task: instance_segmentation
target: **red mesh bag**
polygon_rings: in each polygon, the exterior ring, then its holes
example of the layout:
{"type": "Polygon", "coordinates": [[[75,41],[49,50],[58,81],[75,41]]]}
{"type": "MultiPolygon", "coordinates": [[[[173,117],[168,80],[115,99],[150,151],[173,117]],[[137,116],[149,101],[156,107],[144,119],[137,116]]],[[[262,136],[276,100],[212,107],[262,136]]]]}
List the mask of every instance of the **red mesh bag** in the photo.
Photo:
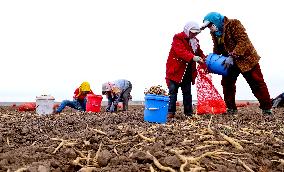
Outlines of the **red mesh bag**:
{"type": "Polygon", "coordinates": [[[211,75],[206,72],[207,69],[205,65],[198,65],[197,70],[198,74],[197,79],[197,110],[196,108],[197,114],[221,114],[226,112],[226,106],[224,101],[214,86],[212,82],[211,75]]]}
{"type": "Polygon", "coordinates": [[[20,105],[19,104],[18,109],[20,111],[35,111],[36,107],[36,103],[25,103],[20,105]]]}

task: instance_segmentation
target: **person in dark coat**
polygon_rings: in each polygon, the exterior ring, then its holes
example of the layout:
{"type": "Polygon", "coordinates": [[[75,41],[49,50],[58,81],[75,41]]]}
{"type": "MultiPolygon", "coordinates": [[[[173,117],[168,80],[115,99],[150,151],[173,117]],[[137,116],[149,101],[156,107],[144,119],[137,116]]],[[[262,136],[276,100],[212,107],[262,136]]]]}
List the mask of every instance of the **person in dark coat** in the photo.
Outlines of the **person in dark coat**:
{"type": "Polygon", "coordinates": [[[196,68],[196,62],[200,63],[204,63],[205,56],[200,48],[199,41],[196,37],[197,34],[200,33],[200,29],[199,25],[195,22],[188,22],[185,26],[183,32],[178,33],[174,35],[172,44],[167,61],[166,66],[166,81],[169,91],[169,98],[170,98],[168,110],[168,118],[173,118],[175,114],[176,110],[176,105],[178,90],[180,86],[183,94],[183,98],[184,114],[188,116],[191,116],[193,112],[192,105],[191,84],[194,84],[197,73],[196,68]]]}
{"type": "Polygon", "coordinates": [[[239,73],[243,75],[250,87],[252,92],[259,102],[262,110],[263,114],[271,115],[272,113],[271,109],[272,107],[270,96],[268,89],[263,77],[259,63],[260,57],[257,52],[249,38],[244,27],[240,21],[236,19],[230,19],[217,12],[210,12],[205,16],[203,21],[204,23],[200,30],[202,30],[208,27],[210,30],[214,46],[213,47],[213,52],[220,55],[227,56],[229,57],[223,62],[224,68],[229,68],[229,72],[228,76],[223,76],[221,82],[223,89],[224,99],[226,103],[227,109],[227,113],[232,114],[237,113],[237,107],[235,101],[236,87],[236,83],[239,73]]]}

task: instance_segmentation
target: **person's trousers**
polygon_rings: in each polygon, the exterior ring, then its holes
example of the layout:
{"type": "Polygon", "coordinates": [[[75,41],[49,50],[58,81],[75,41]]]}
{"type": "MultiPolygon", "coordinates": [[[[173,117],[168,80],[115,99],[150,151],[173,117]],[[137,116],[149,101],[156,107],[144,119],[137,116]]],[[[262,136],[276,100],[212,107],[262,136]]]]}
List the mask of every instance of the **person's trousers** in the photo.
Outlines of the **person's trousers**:
{"type": "MultiPolygon", "coordinates": [[[[267,110],[272,108],[272,105],[269,92],[266,84],[263,78],[259,63],[256,65],[249,71],[242,73],[243,76],[246,80],[250,87],[252,92],[254,95],[258,100],[260,104],[260,108],[263,110],[267,110]]],[[[230,109],[236,110],[237,109],[235,101],[236,89],[236,84],[237,78],[241,72],[239,68],[235,65],[230,68],[229,75],[225,77],[223,75],[221,83],[223,87],[223,90],[224,98],[227,108],[230,109]]]]}
{"type": "Polygon", "coordinates": [[[176,110],[176,105],[178,90],[180,86],[182,91],[183,96],[183,100],[184,112],[185,115],[189,115],[193,113],[192,104],[191,86],[191,81],[184,81],[181,83],[180,84],[171,80],[170,79],[168,88],[169,90],[169,98],[170,98],[169,102],[168,113],[175,114],[176,110]]]}
{"type": "Polygon", "coordinates": [[[130,96],[130,92],[132,91],[132,85],[130,81],[129,82],[129,87],[122,93],[120,98],[122,99],[123,105],[123,111],[127,111],[128,109],[128,104],[130,96]]]}
{"type": "Polygon", "coordinates": [[[85,99],[81,101],[75,100],[72,101],[68,100],[63,100],[59,106],[56,111],[58,113],[62,112],[63,109],[67,106],[68,106],[77,110],[84,111],[86,110],[86,103],[87,99],[85,97],[85,99]]]}

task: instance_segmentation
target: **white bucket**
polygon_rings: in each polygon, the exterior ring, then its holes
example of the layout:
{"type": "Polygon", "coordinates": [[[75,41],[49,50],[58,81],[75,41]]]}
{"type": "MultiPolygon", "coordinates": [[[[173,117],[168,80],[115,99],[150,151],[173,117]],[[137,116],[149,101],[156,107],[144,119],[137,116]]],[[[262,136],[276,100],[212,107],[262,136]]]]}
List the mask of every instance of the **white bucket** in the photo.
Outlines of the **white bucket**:
{"type": "Polygon", "coordinates": [[[36,113],[40,115],[46,115],[51,114],[53,113],[54,101],[55,100],[53,96],[49,95],[40,95],[42,96],[37,96],[36,99],[36,113]]]}

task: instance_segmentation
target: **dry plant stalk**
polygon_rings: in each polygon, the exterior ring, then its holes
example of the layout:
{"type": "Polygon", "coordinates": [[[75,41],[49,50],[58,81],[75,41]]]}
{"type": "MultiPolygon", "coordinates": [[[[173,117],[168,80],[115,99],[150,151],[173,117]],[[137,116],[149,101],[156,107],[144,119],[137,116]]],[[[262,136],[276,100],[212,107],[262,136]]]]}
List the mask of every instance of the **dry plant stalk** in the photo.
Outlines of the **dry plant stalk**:
{"type": "Polygon", "coordinates": [[[173,172],[177,172],[175,170],[169,167],[166,167],[160,164],[160,163],[152,154],[151,155],[149,151],[146,152],[149,157],[150,155],[150,157],[153,161],[156,166],[161,170],[173,172]]]}
{"type": "Polygon", "coordinates": [[[236,149],[240,150],[244,150],[242,146],[236,141],[234,141],[236,140],[222,133],[219,134],[227,141],[233,145],[236,149]]]}
{"type": "Polygon", "coordinates": [[[155,137],[151,138],[146,137],[144,136],[140,133],[137,135],[146,141],[151,142],[155,142],[156,137],[155,139],[155,137]]]}
{"type": "Polygon", "coordinates": [[[73,149],[77,154],[83,158],[87,158],[82,152],[74,148],[73,149]]]}
{"type": "Polygon", "coordinates": [[[89,166],[91,154],[91,150],[89,152],[88,150],[87,160],[87,164],[86,162],[87,166],[89,166]]]}
{"type": "Polygon", "coordinates": [[[238,162],[248,171],[251,172],[255,172],[243,162],[238,158],[238,162]]]}
{"type": "Polygon", "coordinates": [[[245,140],[240,140],[241,142],[246,143],[253,144],[257,146],[262,145],[264,144],[262,143],[256,143],[251,141],[245,140]]]}

